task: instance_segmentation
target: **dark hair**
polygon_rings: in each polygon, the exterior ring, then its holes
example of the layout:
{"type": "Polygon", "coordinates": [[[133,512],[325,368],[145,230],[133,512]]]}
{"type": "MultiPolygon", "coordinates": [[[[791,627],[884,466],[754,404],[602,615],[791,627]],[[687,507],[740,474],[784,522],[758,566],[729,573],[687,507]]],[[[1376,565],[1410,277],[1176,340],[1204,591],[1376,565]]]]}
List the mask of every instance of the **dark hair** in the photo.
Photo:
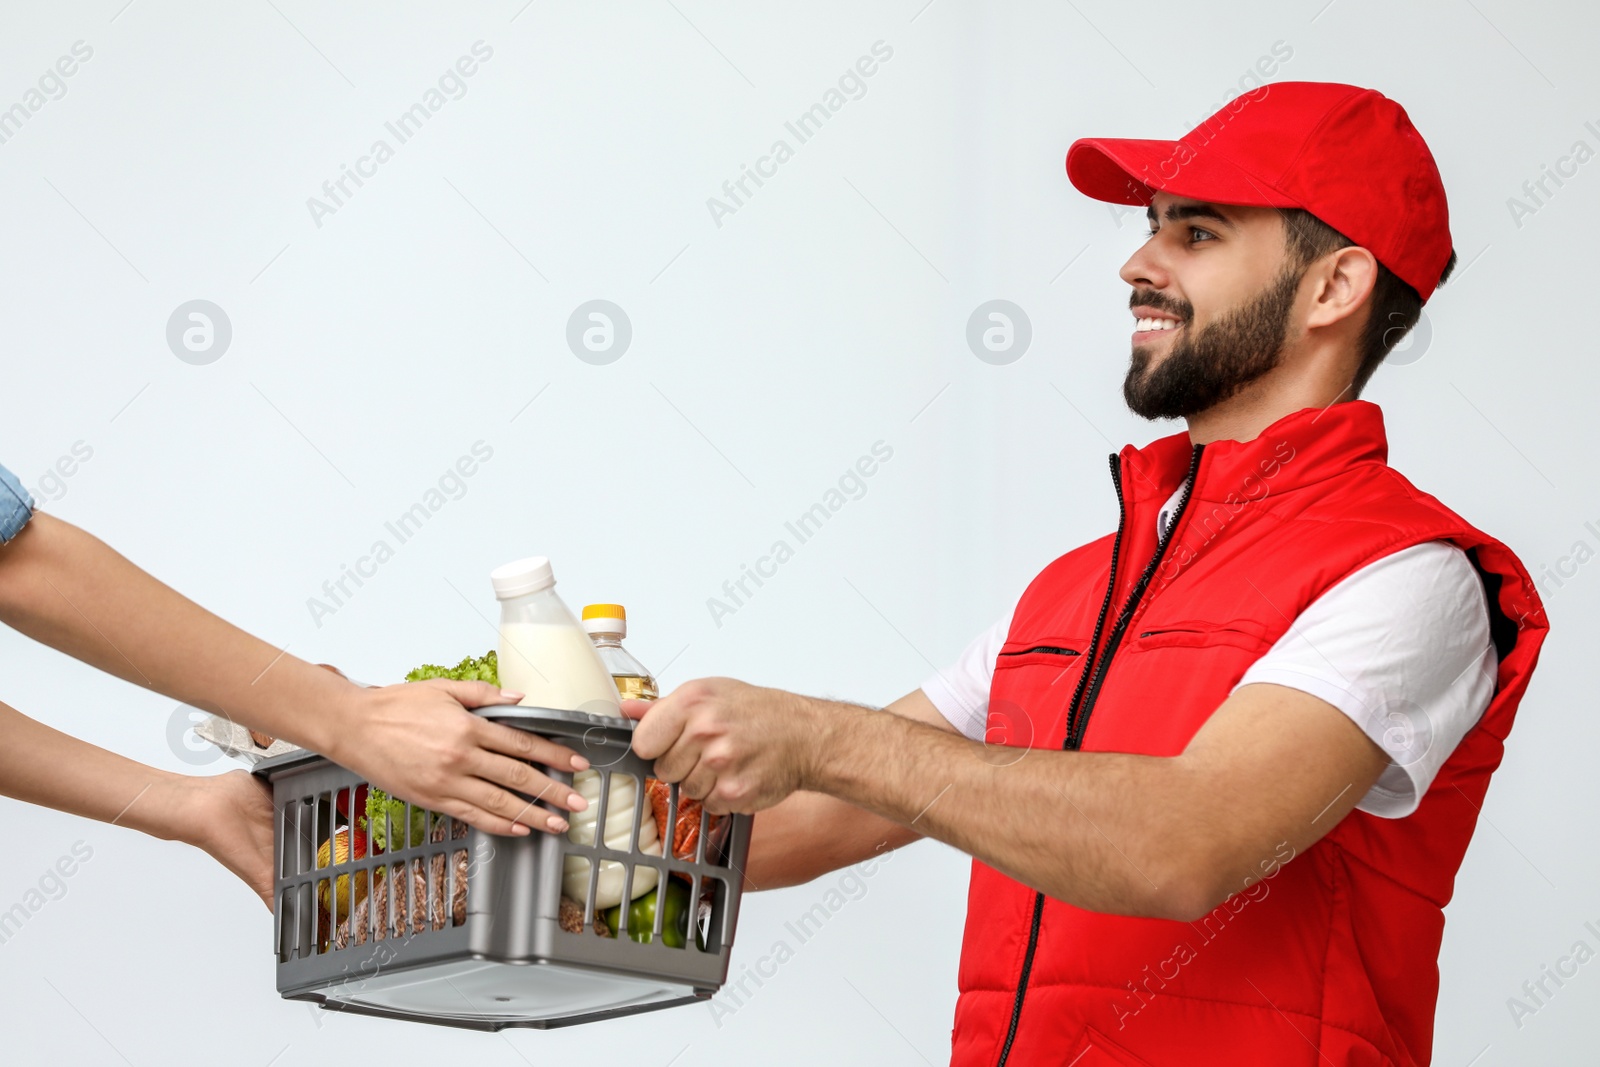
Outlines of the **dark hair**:
{"type": "MultiPolygon", "coordinates": [[[[1369,301],[1369,315],[1360,340],[1361,358],[1353,380],[1352,396],[1358,397],[1371,376],[1390,351],[1416,324],[1421,315],[1423,300],[1417,291],[1379,262],[1377,277],[1369,301]]],[[[1282,209],[1286,234],[1286,246],[1294,269],[1302,273],[1314,261],[1329,253],[1357,243],[1303,209],[1282,209]]],[[[1456,252],[1452,250],[1438,282],[1441,286],[1451,274],[1456,263],[1456,252]]]]}

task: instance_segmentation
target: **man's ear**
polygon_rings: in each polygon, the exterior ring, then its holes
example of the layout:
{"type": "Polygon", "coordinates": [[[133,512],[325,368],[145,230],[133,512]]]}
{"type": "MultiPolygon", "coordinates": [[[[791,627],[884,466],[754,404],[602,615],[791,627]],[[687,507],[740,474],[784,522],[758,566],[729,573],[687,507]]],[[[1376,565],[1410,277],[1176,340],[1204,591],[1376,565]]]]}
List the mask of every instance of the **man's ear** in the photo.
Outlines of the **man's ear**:
{"type": "Polygon", "coordinates": [[[1378,268],[1377,261],[1370,251],[1359,246],[1347,246],[1329,254],[1311,268],[1310,274],[1314,280],[1313,300],[1306,327],[1313,328],[1331,325],[1353,314],[1367,299],[1376,284],[1378,268]]]}

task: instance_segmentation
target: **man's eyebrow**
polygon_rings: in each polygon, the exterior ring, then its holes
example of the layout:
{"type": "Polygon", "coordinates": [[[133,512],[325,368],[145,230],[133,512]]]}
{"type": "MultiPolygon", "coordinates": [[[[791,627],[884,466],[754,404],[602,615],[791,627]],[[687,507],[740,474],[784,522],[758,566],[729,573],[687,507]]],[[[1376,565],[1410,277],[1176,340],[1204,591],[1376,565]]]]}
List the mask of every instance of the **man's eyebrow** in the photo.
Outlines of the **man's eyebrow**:
{"type": "MultiPolygon", "coordinates": [[[[1173,222],[1181,219],[1202,218],[1214,220],[1230,229],[1236,229],[1235,224],[1212,205],[1198,202],[1182,204],[1174,203],[1168,205],[1163,214],[1164,221],[1173,222]]],[[[1153,227],[1157,220],[1156,212],[1153,203],[1147,206],[1147,219],[1153,227]]]]}

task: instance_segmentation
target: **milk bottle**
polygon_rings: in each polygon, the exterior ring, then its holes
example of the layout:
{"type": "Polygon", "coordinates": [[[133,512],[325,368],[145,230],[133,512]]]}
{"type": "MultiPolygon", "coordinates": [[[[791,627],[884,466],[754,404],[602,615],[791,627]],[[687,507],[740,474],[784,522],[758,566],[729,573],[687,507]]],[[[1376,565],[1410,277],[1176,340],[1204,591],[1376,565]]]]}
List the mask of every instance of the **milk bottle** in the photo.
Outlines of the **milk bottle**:
{"type": "MultiPolygon", "coordinates": [[[[590,604],[582,609],[582,627],[592,637],[594,646],[622,698],[656,700],[658,687],[646,668],[619,644],[626,631],[625,607],[617,604],[590,604]]],[[[611,779],[605,840],[608,847],[626,849],[638,785],[633,777],[617,775],[611,779]]],[[[596,809],[600,790],[598,773],[592,770],[576,773],[573,787],[591,803],[590,808],[572,815],[569,838],[578,843],[593,843],[595,837],[596,809]]],[[[615,861],[602,861],[596,894],[598,907],[616,906],[622,899],[624,869],[615,861]]],[[[581,903],[587,890],[588,860],[568,856],[564,870],[564,892],[581,903]]],[[[651,855],[661,855],[663,847],[651,806],[647,805],[638,836],[639,850],[651,855]]],[[[656,868],[641,864],[636,867],[631,895],[634,900],[655,888],[659,877],[656,868]]]]}
{"type": "Polygon", "coordinates": [[[489,575],[501,609],[498,655],[501,686],[525,694],[520,705],[620,716],[619,694],[610,674],[583,628],[554,590],[555,580],[548,558],[532,557],[503,565],[489,575]]]}
{"type": "MultiPolygon", "coordinates": [[[[498,653],[500,685],[525,694],[520,705],[621,716],[618,687],[585,630],[554,590],[555,579],[548,558],[532,557],[498,567],[489,576],[502,609],[498,653]]],[[[609,848],[627,850],[639,783],[620,773],[611,778],[604,841],[609,848]]],[[[588,807],[569,816],[569,839],[582,844],[596,845],[600,774],[593,769],[574,774],[574,789],[588,801],[588,807]]],[[[595,900],[597,910],[620,904],[626,870],[617,861],[601,861],[595,900]]],[[[582,905],[587,902],[590,862],[586,857],[567,856],[563,866],[563,892],[582,905]]],[[[646,854],[660,855],[661,847],[655,822],[647,805],[636,842],[646,854]]],[[[636,898],[654,888],[659,875],[655,868],[640,866],[635,869],[631,895],[636,898]]]]}

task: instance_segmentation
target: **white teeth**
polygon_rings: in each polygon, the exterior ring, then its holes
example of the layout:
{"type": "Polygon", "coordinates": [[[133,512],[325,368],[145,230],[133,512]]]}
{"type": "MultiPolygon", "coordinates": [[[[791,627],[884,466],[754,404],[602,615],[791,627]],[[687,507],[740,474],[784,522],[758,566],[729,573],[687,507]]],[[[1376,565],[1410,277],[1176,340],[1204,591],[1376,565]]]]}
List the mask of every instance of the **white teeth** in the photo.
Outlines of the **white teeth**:
{"type": "Polygon", "coordinates": [[[1136,322],[1136,331],[1161,331],[1175,329],[1179,324],[1174,320],[1162,318],[1139,318],[1136,322]]]}

